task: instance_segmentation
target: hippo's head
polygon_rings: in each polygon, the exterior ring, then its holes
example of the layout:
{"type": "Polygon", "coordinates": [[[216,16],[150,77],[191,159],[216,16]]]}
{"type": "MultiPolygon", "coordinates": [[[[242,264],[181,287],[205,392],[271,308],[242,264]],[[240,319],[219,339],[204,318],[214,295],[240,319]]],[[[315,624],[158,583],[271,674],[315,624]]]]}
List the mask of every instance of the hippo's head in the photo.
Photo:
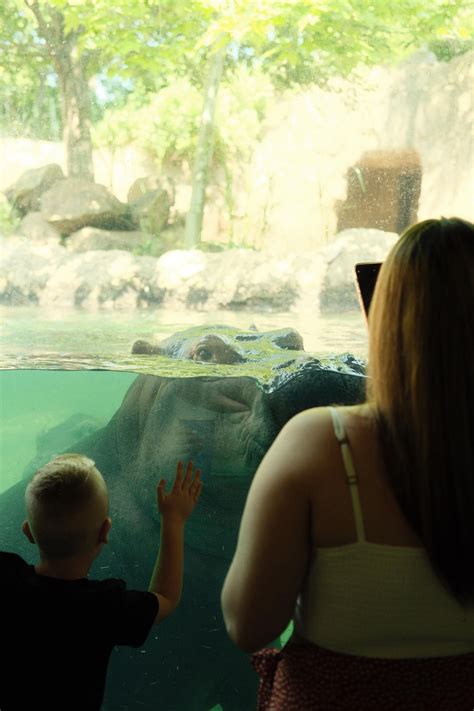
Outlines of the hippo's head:
{"type": "Polygon", "coordinates": [[[196,327],[174,334],[160,343],[154,345],[142,340],[136,341],[131,349],[133,354],[152,354],[217,364],[235,364],[257,359],[268,357],[272,352],[284,350],[303,350],[303,341],[300,334],[296,330],[289,328],[260,333],[253,330],[246,331],[226,326],[217,325],[213,326],[196,327]]]}

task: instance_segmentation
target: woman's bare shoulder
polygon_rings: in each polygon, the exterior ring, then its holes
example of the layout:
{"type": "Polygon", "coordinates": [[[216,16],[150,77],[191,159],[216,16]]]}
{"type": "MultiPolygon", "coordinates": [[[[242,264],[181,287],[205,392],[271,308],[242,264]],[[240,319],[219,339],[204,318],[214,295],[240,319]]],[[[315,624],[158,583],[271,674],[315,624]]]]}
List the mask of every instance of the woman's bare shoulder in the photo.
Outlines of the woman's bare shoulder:
{"type": "Polygon", "coordinates": [[[281,453],[292,459],[293,465],[304,469],[308,464],[312,469],[316,462],[326,457],[334,445],[335,440],[331,414],[328,407],[316,407],[300,412],[288,421],[280,433],[275,443],[281,453]]]}
{"type": "MultiPolygon", "coordinates": [[[[341,456],[339,444],[335,436],[333,421],[329,407],[316,407],[301,412],[296,415],[286,424],[275,443],[279,456],[295,470],[308,473],[313,483],[315,475],[325,476],[325,472],[333,470],[335,465],[339,464],[341,456]]],[[[338,407],[344,425],[350,439],[373,438],[373,416],[365,405],[338,407]]]]}
{"type": "MultiPolygon", "coordinates": [[[[331,413],[329,407],[315,407],[303,411],[294,416],[285,426],[286,431],[297,434],[307,434],[309,430],[316,437],[319,435],[326,436],[328,429],[332,433],[334,430],[331,413]]],[[[364,404],[349,406],[337,406],[337,409],[341,416],[345,426],[356,427],[366,427],[368,424],[373,425],[374,419],[370,405],[364,404]]]]}

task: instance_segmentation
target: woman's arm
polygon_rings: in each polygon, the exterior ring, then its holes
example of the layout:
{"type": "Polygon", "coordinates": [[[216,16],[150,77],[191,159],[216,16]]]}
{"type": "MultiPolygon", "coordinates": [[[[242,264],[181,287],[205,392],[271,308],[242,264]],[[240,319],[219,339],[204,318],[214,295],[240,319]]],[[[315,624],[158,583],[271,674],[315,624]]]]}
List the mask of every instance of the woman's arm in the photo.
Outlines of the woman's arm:
{"type": "Polygon", "coordinates": [[[284,427],[263,459],[252,482],[242,518],[236,552],[222,590],[221,603],[228,633],[237,646],[248,653],[258,650],[276,638],[283,632],[293,615],[296,601],[306,574],[311,544],[310,529],[311,509],[307,483],[309,470],[316,466],[314,453],[317,448],[318,422],[328,421],[328,410],[313,410],[298,414],[284,427]]]}

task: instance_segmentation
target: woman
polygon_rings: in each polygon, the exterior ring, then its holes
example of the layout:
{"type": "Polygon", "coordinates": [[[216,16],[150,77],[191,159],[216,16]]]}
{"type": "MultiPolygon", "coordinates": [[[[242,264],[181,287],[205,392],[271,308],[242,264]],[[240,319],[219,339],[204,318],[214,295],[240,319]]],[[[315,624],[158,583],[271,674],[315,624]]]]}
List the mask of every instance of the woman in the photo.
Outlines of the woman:
{"type": "Polygon", "coordinates": [[[474,701],[474,225],[461,219],[441,219],[416,223],[401,236],[380,270],[369,316],[369,372],[367,400],[363,406],[313,409],[298,414],[282,429],[256,473],[243,514],[237,548],[222,591],[222,607],[229,635],[242,650],[254,653],[277,638],[293,618],[294,634],[282,652],[267,649],[254,656],[254,664],[261,675],[259,709],[300,709],[471,709],[474,701]]]}

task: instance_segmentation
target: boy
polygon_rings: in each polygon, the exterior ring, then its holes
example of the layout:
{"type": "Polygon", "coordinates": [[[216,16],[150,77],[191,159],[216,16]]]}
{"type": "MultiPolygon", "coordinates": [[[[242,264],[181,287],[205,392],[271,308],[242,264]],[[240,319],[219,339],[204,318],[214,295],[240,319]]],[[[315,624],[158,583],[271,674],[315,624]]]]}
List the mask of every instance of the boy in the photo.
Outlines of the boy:
{"type": "Polygon", "coordinates": [[[202,486],[199,471],[189,462],[184,473],[182,463],[178,461],[175,482],[169,494],[165,494],[165,483],[162,479],[157,486],[157,502],[161,517],[161,536],[159,552],[147,592],[128,590],[124,581],[116,579],[93,581],[87,579],[89,569],[108,539],[112,521],[108,515],[108,495],[105,481],[91,459],[78,454],[65,454],[57,457],[37,471],[27,488],[25,498],[27,519],[23,524],[23,531],[29,540],[39,546],[40,561],[36,566],[28,565],[19,555],[0,552],[0,593],[1,635],[3,651],[0,675],[0,711],[22,711],[33,707],[53,711],[97,711],[102,703],[109,655],[115,645],[143,646],[153,623],[158,623],[174,611],[180,600],[182,587],[184,525],[199,499],[202,486]]]}

